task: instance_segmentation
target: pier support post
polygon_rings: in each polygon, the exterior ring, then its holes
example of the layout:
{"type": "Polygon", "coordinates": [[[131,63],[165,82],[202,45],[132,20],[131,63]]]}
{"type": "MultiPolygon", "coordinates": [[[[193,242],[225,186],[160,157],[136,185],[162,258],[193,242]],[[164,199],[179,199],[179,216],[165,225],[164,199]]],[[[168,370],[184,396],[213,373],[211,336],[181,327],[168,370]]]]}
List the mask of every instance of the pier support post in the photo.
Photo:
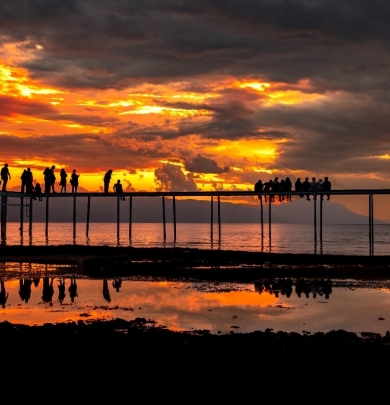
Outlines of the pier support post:
{"type": "Polygon", "coordinates": [[[271,197],[269,194],[269,239],[271,245],[271,197]]]}
{"type": "Polygon", "coordinates": [[[176,209],[175,196],[173,196],[173,216],[174,232],[174,242],[176,242],[176,209]]]}
{"type": "Polygon", "coordinates": [[[86,229],[86,233],[87,239],[89,235],[89,231],[90,215],[90,206],[91,198],[92,197],[88,196],[87,205],[87,218],[86,229]]]}
{"type": "Polygon", "coordinates": [[[129,205],[129,238],[131,242],[132,236],[132,196],[130,196],[129,205]]]}
{"type": "Polygon", "coordinates": [[[30,197],[29,206],[29,236],[31,239],[32,235],[32,231],[33,217],[33,199],[34,198],[30,197]]]}
{"type": "Polygon", "coordinates": [[[322,243],[322,236],[323,220],[323,195],[321,195],[320,204],[320,243],[322,243]]]}
{"type": "Polygon", "coordinates": [[[24,211],[24,197],[21,197],[20,204],[20,234],[22,237],[23,233],[23,229],[24,217],[23,219],[24,214],[23,209],[24,211]]]}
{"type": "Polygon", "coordinates": [[[263,204],[262,197],[260,194],[260,211],[261,227],[261,237],[263,240],[264,236],[264,232],[263,215],[263,204]]]}
{"type": "Polygon", "coordinates": [[[76,239],[76,197],[74,194],[73,199],[73,239],[76,239]]]}
{"type": "Polygon", "coordinates": [[[50,197],[46,196],[46,203],[45,220],[45,236],[48,237],[48,229],[49,213],[49,198],[50,197]]]}
{"type": "Polygon", "coordinates": [[[163,195],[162,197],[162,202],[163,218],[163,239],[165,243],[166,241],[166,225],[165,208],[165,199],[163,195]]]}
{"type": "Polygon", "coordinates": [[[211,227],[210,232],[211,242],[213,242],[213,196],[211,196],[211,227]]]}
{"type": "Polygon", "coordinates": [[[117,199],[117,231],[117,240],[119,243],[120,237],[120,198],[118,194],[117,199]]]}
{"type": "Polygon", "coordinates": [[[317,243],[317,197],[316,193],[313,194],[314,212],[314,238],[315,246],[317,243]]]}
{"type": "Polygon", "coordinates": [[[1,239],[6,238],[6,233],[7,215],[7,196],[5,195],[4,194],[1,198],[1,239]]]}
{"type": "Polygon", "coordinates": [[[221,224],[220,207],[220,198],[219,194],[217,198],[218,206],[218,227],[219,237],[219,241],[221,241],[221,224]]]}

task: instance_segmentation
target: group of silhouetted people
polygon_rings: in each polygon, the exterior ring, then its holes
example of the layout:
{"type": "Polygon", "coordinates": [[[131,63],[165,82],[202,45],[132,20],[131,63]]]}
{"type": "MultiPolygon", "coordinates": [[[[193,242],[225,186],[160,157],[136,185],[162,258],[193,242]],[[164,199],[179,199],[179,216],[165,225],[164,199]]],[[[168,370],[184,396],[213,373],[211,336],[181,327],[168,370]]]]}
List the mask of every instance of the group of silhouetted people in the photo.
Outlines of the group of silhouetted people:
{"type": "MultiPolygon", "coordinates": [[[[303,294],[306,298],[310,298],[310,293],[314,299],[318,296],[328,299],[332,291],[332,283],[331,279],[315,279],[311,280],[305,279],[298,279],[295,283],[295,292],[300,299],[303,294]]],[[[255,291],[260,293],[267,292],[274,295],[278,298],[280,294],[288,298],[291,296],[293,289],[293,280],[289,277],[269,279],[260,280],[254,283],[255,291]]]]}
{"type": "MultiPolygon", "coordinates": [[[[291,201],[291,194],[288,193],[292,191],[292,183],[289,177],[280,180],[276,176],[273,181],[271,178],[268,182],[263,183],[260,178],[254,185],[254,191],[259,193],[258,198],[262,200],[262,194],[264,194],[265,203],[267,201],[267,193],[279,192],[278,196],[279,202],[287,201],[291,201]]],[[[300,192],[306,192],[331,191],[331,183],[327,177],[324,177],[324,182],[321,178],[317,181],[314,176],[310,182],[307,176],[303,182],[298,177],[294,184],[295,191],[300,192]]],[[[269,194],[270,202],[275,202],[275,194],[269,194]]],[[[310,194],[300,194],[301,199],[306,195],[306,199],[310,202],[310,194]]],[[[326,194],[328,201],[330,198],[330,194],[326,194]]],[[[324,200],[324,195],[321,195],[321,200],[324,200]]]]}
{"type": "MultiPolygon", "coordinates": [[[[46,167],[43,172],[44,178],[44,189],[42,190],[41,184],[37,182],[34,187],[34,180],[31,168],[28,168],[23,171],[21,177],[21,193],[34,194],[34,199],[38,199],[42,202],[42,193],[48,194],[51,193],[56,193],[55,188],[56,177],[55,172],[55,164],[50,167],[46,167]]],[[[0,177],[0,185],[2,185],[2,191],[8,191],[6,189],[8,181],[11,177],[7,162],[1,170],[0,177]]],[[[77,193],[79,185],[79,180],[80,174],[77,173],[76,169],[73,169],[70,177],[71,193],[77,193]]],[[[59,184],[61,188],[59,193],[66,193],[67,191],[68,174],[63,167],[60,171],[60,180],[59,184]]],[[[113,170],[109,169],[105,174],[103,179],[104,189],[104,193],[108,195],[113,170]]],[[[125,200],[123,186],[120,180],[117,180],[113,187],[113,191],[120,196],[120,200],[125,200]]]]}

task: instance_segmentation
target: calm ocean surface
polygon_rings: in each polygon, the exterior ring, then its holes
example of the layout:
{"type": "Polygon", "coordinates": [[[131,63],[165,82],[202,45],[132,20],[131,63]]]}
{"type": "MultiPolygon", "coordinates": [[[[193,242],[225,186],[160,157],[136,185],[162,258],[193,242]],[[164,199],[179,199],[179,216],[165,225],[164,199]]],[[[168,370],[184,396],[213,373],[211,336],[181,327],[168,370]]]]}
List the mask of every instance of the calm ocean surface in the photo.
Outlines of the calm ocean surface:
{"type": "MultiPolygon", "coordinates": [[[[86,235],[86,223],[81,223],[76,225],[76,237],[74,238],[72,223],[50,223],[47,237],[45,236],[45,223],[34,223],[31,239],[28,233],[28,224],[24,225],[23,236],[19,232],[20,223],[7,223],[7,237],[2,242],[8,245],[57,245],[68,244],[146,247],[176,247],[210,249],[256,251],[279,253],[339,254],[370,255],[369,232],[368,225],[324,225],[322,233],[322,243],[319,234],[319,225],[317,229],[317,244],[314,239],[314,229],[313,225],[289,224],[273,224],[271,228],[271,240],[269,236],[268,224],[264,224],[263,239],[261,235],[261,228],[259,224],[222,224],[220,240],[218,226],[214,224],[212,240],[210,224],[178,223],[176,229],[176,241],[174,241],[174,231],[172,223],[166,223],[166,239],[164,243],[164,225],[157,223],[133,223],[130,240],[128,224],[121,224],[118,240],[116,223],[90,223],[88,239],[86,235]]],[[[374,226],[374,255],[390,255],[390,224],[374,226]]]]}

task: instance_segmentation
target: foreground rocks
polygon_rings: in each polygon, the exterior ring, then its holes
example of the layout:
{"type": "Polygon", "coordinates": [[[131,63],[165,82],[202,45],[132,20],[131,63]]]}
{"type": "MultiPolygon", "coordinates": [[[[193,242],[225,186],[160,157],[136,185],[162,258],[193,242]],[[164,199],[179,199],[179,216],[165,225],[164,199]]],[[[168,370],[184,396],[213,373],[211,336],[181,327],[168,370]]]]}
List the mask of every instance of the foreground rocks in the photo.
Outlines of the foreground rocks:
{"type": "Polygon", "coordinates": [[[388,332],[385,336],[370,333],[362,339],[355,334],[343,331],[332,331],[328,333],[317,333],[313,335],[302,335],[295,333],[260,331],[245,334],[233,333],[225,335],[212,335],[206,331],[184,332],[175,332],[155,326],[153,321],[138,318],[130,322],[118,319],[111,321],[96,321],[88,324],[81,321],[77,323],[51,324],[36,326],[15,325],[6,322],[0,323],[0,332],[2,347],[12,354],[11,366],[16,368],[26,361],[26,353],[36,354],[40,360],[31,365],[35,373],[48,373],[52,364],[67,362],[68,367],[77,371],[97,375],[103,374],[108,370],[118,373],[126,364],[133,372],[148,369],[149,373],[164,372],[169,364],[173,364],[172,373],[177,374],[189,369],[195,364],[202,362],[206,374],[210,372],[210,366],[217,374],[250,372],[244,368],[253,365],[264,368],[268,373],[282,370],[286,367],[292,367],[294,371],[307,371],[311,366],[324,372],[328,367],[330,373],[342,367],[343,372],[349,373],[364,372],[376,373],[381,365],[386,363],[390,358],[390,337],[388,332]]]}

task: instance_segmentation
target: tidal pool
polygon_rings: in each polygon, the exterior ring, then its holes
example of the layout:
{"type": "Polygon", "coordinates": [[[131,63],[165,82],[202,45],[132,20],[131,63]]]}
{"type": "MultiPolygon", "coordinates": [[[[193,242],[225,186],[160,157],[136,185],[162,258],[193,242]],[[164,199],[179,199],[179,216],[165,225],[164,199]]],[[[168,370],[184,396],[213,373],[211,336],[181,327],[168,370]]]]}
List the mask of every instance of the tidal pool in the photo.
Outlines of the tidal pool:
{"type": "Polygon", "coordinates": [[[131,279],[89,279],[78,277],[61,277],[48,273],[47,277],[30,278],[27,272],[23,277],[2,279],[0,291],[0,322],[5,321],[30,325],[38,325],[71,321],[121,318],[127,320],[132,320],[138,317],[153,320],[158,324],[177,331],[208,330],[212,333],[244,333],[259,330],[267,330],[306,333],[324,332],[341,329],[359,334],[366,332],[384,334],[390,330],[390,288],[387,282],[365,284],[352,280],[332,280],[331,285],[313,280],[306,280],[306,286],[298,280],[266,280],[255,284],[237,283],[183,282],[159,281],[142,281],[131,279]]]}

